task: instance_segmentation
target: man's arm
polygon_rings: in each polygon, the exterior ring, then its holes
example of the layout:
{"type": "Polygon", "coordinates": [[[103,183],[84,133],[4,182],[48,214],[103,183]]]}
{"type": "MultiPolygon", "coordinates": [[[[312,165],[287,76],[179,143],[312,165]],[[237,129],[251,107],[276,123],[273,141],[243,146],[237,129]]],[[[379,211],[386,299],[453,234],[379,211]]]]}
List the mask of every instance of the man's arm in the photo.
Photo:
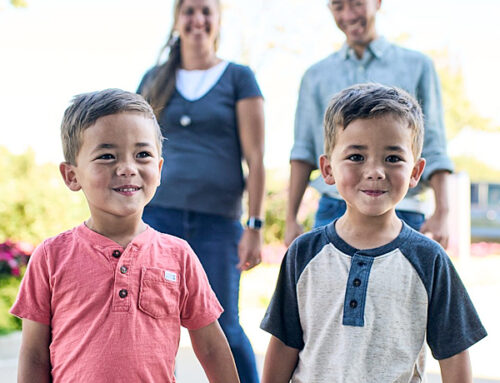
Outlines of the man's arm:
{"type": "Polygon", "coordinates": [[[207,376],[209,382],[239,383],[239,380],[233,357],[225,336],[217,320],[210,324],[197,330],[189,330],[189,333],[193,349],[207,376]]]}
{"type": "MultiPolygon", "coordinates": [[[[264,149],[264,120],[263,99],[259,96],[238,101],[236,105],[241,146],[245,160],[248,166],[247,188],[248,194],[248,216],[261,217],[262,204],[264,195],[265,183],[265,173],[263,161],[264,149]]],[[[237,267],[241,270],[247,270],[259,264],[261,260],[261,253],[262,237],[261,230],[257,230],[246,227],[238,247],[240,261],[237,267]]]]}
{"type": "Polygon", "coordinates": [[[20,350],[18,372],[18,383],[43,383],[52,382],[49,347],[51,334],[50,326],[26,319],[22,320],[22,341],[20,350]]]}
{"type": "Polygon", "coordinates": [[[267,349],[264,364],[262,380],[262,383],[287,383],[289,382],[297,364],[299,350],[287,346],[277,338],[272,335],[267,349]]]}
{"type": "Polygon", "coordinates": [[[439,361],[441,371],[442,383],[472,383],[472,376],[470,359],[469,355],[468,350],[466,350],[449,358],[445,359],[439,361]]]}
{"type": "Polygon", "coordinates": [[[425,221],[420,230],[423,234],[430,234],[431,237],[445,248],[448,246],[449,236],[449,224],[448,220],[449,212],[448,189],[448,178],[450,173],[445,170],[437,171],[431,175],[429,182],[434,192],[435,202],[435,209],[433,214],[425,221]]]}
{"type": "Polygon", "coordinates": [[[421,105],[424,116],[424,127],[425,129],[422,155],[426,160],[426,166],[422,178],[429,181],[435,196],[435,212],[424,224],[421,229],[421,232],[430,234],[432,238],[438,242],[445,248],[447,247],[449,234],[448,221],[448,196],[446,184],[448,174],[453,171],[453,164],[447,153],[446,133],[444,123],[444,113],[443,109],[440,82],[437,73],[431,60],[426,58],[423,64],[423,69],[417,91],[417,98],[421,105]]]}
{"type": "Polygon", "coordinates": [[[314,168],[314,166],[304,161],[296,160],[291,160],[290,165],[290,180],[288,198],[285,233],[285,245],[289,246],[293,240],[301,234],[302,234],[303,230],[302,226],[297,222],[297,217],[300,205],[304,194],[309,182],[310,175],[314,168]]]}

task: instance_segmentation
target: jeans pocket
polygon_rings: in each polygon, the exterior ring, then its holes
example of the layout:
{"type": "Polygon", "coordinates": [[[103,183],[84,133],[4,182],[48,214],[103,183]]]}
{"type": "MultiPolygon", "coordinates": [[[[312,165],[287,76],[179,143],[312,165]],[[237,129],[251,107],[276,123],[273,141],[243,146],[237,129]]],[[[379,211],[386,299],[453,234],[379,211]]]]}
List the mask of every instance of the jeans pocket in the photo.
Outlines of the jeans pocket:
{"type": "Polygon", "coordinates": [[[140,310],[154,318],[158,319],[170,316],[179,316],[179,299],[180,295],[179,286],[179,273],[174,271],[165,270],[157,268],[142,267],[138,306],[140,310]]]}

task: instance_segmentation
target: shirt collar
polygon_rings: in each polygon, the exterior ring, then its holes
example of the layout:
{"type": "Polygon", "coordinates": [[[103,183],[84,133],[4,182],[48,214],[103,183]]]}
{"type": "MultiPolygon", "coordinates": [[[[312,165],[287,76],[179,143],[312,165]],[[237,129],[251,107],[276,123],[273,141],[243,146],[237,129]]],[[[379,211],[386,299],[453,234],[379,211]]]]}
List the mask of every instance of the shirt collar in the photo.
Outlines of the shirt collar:
{"type": "Polygon", "coordinates": [[[335,227],[337,219],[324,227],[327,236],[332,244],[339,250],[345,254],[351,256],[356,254],[375,257],[386,254],[395,250],[405,243],[407,241],[413,230],[403,221],[401,230],[398,236],[390,242],[377,248],[359,250],[353,247],[343,240],[338,234],[335,227]]]}
{"type": "MultiPolygon", "coordinates": [[[[381,36],[374,40],[368,45],[367,49],[374,57],[379,59],[383,56],[390,44],[385,37],[381,36]]],[[[354,56],[354,52],[349,46],[345,41],[339,52],[342,58],[346,59],[346,60],[353,56],[354,56]]]]}
{"type": "MultiPolygon", "coordinates": [[[[95,247],[103,249],[108,248],[118,248],[122,247],[112,240],[98,233],[93,231],[86,226],[84,222],[74,229],[76,234],[86,242],[90,244],[95,247]]],[[[140,248],[147,244],[151,242],[152,238],[154,235],[155,230],[150,227],[151,226],[146,225],[146,229],[140,233],[131,241],[127,247],[131,247],[140,248]]]]}

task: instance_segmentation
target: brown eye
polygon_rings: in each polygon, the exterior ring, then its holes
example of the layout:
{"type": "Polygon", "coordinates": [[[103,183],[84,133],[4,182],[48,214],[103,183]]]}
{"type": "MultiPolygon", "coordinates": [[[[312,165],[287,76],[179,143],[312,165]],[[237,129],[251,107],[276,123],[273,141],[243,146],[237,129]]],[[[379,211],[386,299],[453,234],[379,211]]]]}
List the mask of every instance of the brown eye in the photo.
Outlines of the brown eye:
{"type": "Polygon", "coordinates": [[[386,160],[387,162],[394,163],[398,162],[402,160],[399,156],[393,155],[391,155],[386,158],[386,160]]]}
{"type": "Polygon", "coordinates": [[[145,151],[141,152],[137,154],[137,158],[143,158],[152,157],[152,155],[148,152],[145,151]]]}
{"type": "Polygon", "coordinates": [[[364,157],[361,155],[357,154],[353,154],[348,157],[349,160],[355,162],[359,162],[364,160],[364,157]]]}
{"type": "Polygon", "coordinates": [[[107,153],[107,154],[100,155],[97,159],[108,160],[114,159],[114,156],[111,154],[107,153]]]}

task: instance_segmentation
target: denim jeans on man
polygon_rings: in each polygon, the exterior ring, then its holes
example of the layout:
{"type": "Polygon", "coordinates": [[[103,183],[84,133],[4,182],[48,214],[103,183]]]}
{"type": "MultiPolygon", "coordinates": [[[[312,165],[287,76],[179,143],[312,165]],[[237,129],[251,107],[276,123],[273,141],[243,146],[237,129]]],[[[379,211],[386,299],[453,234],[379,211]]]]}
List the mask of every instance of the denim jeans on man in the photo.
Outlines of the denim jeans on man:
{"type": "MultiPolygon", "coordinates": [[[[328,224],[343,215],[346,210],[346,205],[345,201],[323,195],[320,199],[318,209],[315,218],[314,227],[319,227],[328,224]]],[[[424,214],[415,212],[396,210],[397,216],[409,225],[409,226],[418,231],[422,225],[425,219],[424,214]]]]}
{"type": "Polygon", "coordinates": [[[243,231],[241,223],[237,220],[230,219],[219,215],[199,213],[190,211],[158,207],[147,205],[144,211],[143,218],[145,222],[158,231],[176,236],[187,241],[197,255],[208,277],[211,286],[224,310],[219,322],[227,338],[233,354],[241,383],[255,383],[259,381],[253,349],[239,322],[238,305],[240,276],[240,272],[236,267],[239,261],[238,254],[238,244],[243,231]]]}

